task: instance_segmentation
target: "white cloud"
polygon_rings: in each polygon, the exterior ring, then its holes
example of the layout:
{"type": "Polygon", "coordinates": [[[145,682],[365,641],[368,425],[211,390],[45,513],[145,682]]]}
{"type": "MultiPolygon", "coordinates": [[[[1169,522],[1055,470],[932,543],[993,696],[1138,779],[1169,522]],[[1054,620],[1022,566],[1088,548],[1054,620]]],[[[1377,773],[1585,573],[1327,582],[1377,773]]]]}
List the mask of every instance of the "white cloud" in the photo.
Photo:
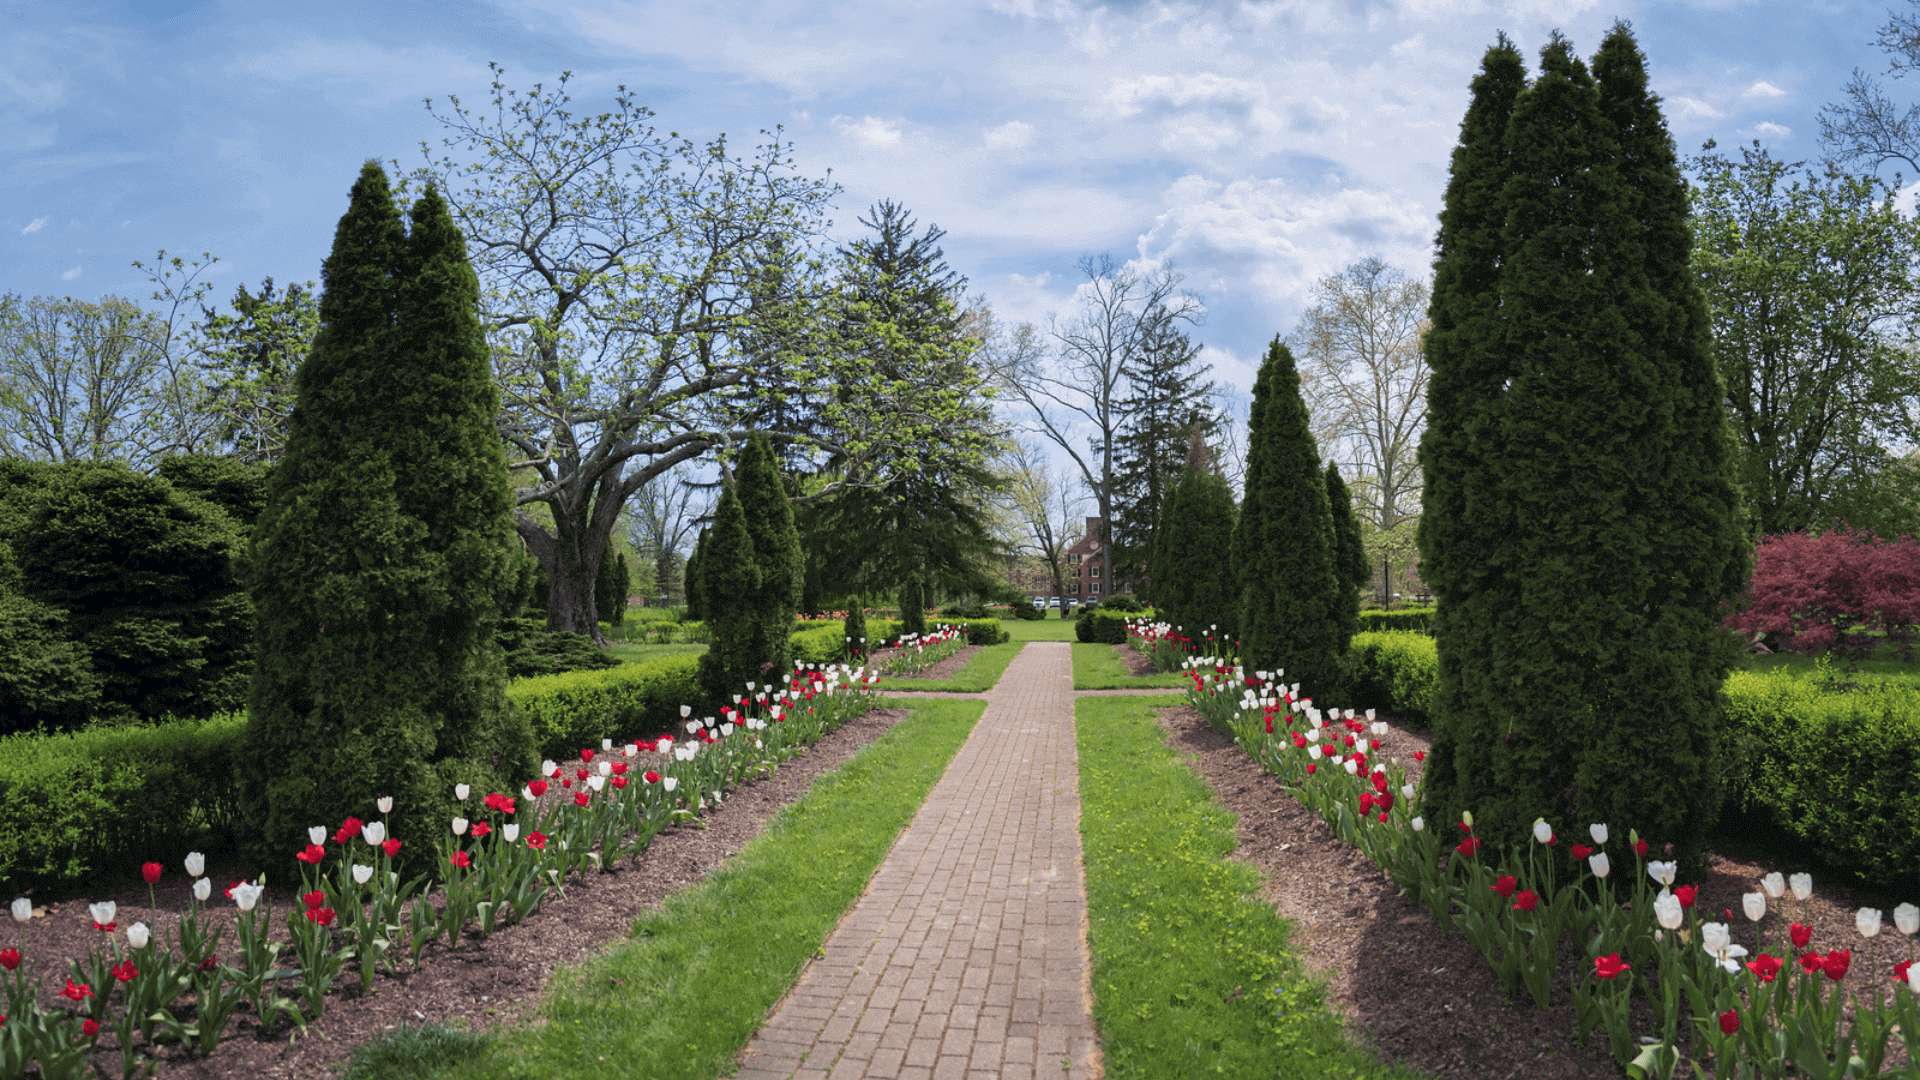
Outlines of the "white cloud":
{"type": "Polygon", "coordinates": [[[1149,75],[1128,79],[1114,79],[1103,98],[1121,117],[1134,116],[1153,104],[1178,108],[1216,106],[1243,107],[1264,103],[1267,97],[1265,86],[1253,81],[1230,78],[1209,72],[1196,75],[1149,75]]]}
{"type": "Polygon", "coordinates": [[[983,141],[988,148],[997,150],[1022,148],[1030,144],[1033,138],[1033,127],[1022,121],[1014,120],[994,128],[984,130],[983,141]]]}
{"type": "Polygon", "coordinates": [[[832,122],[844,134],[871,146],[893,146],[902,142],[901,121],[887,121],[868,115],[855,122],[843,116],[835,116],[832,122]]]}
{"type": "Polygon", "coordinates": [[[1754,129],[1758,134],[1777,137],[1785,137],[1791,135],[1791,129],[1769,121],[1758,123],[1754,129]]]}
{"type": "Polygon", "coordinates": [[[1786,95],[1786,91],[1766,81],[1762,80],[1754,83],[1743,93],[1743,97],[1750,98],[1778,98],[1786,95]]]}
{"type": "Polygon", "coordinates": [[[1044,288],[1051,279],[1052,275],[1051,271],[1047,271],[1031,276],[1023,275],[1016,272],[1009,275],[1010,279],[1018,286],[1035,289],[1044,288]]]}
{"type": "Polygon", "coordinates": [[[1724,113],[1710,105],[1697,99],[1681,96],[1676,96],[1669,99],[1673,106],[1673,112],[1676,117],[1682,119],[1717,119],[1723,117],[1724,113]]]}
{"type": "Polygon", "coordinates": [[[26,225],[21,231],[23,235],[35,233],[43,228],[46,224],[48,220],[45,216],[35,218],[26,225]]]}
{"type": "Polygon", "coordinates": [[[64,272],[61,276],[63,281],[70,281],[80,276],[82,272],[82,267],[76,266],[64,272]]]}

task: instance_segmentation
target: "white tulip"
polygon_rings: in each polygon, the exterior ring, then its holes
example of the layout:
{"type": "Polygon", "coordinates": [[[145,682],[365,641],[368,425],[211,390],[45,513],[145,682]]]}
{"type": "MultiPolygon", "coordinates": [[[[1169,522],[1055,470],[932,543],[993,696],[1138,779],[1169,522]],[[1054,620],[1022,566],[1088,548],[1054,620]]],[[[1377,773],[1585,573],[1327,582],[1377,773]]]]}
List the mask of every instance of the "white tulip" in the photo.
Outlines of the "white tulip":
{"type": "Polygon", "coordinates": [[[1316,744],[1308,746],[1308,752],[1309,756],[1312,760],[1317,761],[1323,757],[1323,752],[1321,747],[1316,744]]]}
{"type": "Polygon", "coordinates": [[[456,799],[463,802],[467,800],[470,794],[470,786],[463,783],[455,784],[454,790],[456,799]]]}
{"type": "Polygon", "coordinates": [[[192,888],[193,895],[196,900],[204,902],[210,897],[211,883],[209,879],[203,877],[196,880],[192,888]]]}
{"type": "Polygon", "coordinates": [[[232,887],[232,895],[240,911],[247,912],[253,910],[264,891],[264,885],[243,882],[232,887]]]}
{"type": "Polygon", "coordinates": [[[1422,817],[1417,816],[1412,819],[1411,824],[1415,832],[1421,832],[1425,830],[1424,821],[1422,817]]]}
{"type": "Polygon", "coordinates": [[[530,801],[534,800],[536,798],[532,793],[530,785],[523,785],[522,794],[523,798],[530,801]]]}
{"type": "Polygon", "coordinates": [[[1768,907],[1767,898],[1764,893],[1747,893],[1742,895],[1743,910],[1745,915],[1752,921],[1758,922],[1766,915],[1768,907]]]}
{"type": "Polygon", "coordinates": [[[1679,929],[1684,920],[1684,911],[1677,898],[1671,894],[1664,891],[1653,903],[1654,911],[1662,927],[1671,930],[1679,929]]]}
{"type": "Polygon", "coordinates": [[[1771,872],[1763,877],[1761,884],[1765,894],[1773,898],[1780,898],[1785,894],[1786,884],[1784,876],[1778,872],[1771,872]]]}
{"type": "Polygon", "coordinates": [[[375,821],[364,825],[362,831],[362,837],[369,846],[379,846],[386,838],[384,822],[375,821]]]}
{"type": "Polygon", "coordinates": [[[1677,867],[1677,861],[1667,861],[1649,860],[1647,869],[1651,879],[1665,887],[1671,887],[1674,881],[1677,867]]]}
{"type": "Polygon", "coordinates": [[[136,922],[127,928],[127,936],[129,945],[136,949],[146,948],[151,939],[150,929],[142,922],[136,922]]]}
{"type": "Polygon", "coordinates": [[[1414,785],[1410,784],[1406,784],[1402,786],[1401,792],[1403,797],[1410,800],[1414,797],[1415,793],[1414,785]]]}
{"type": "Polygon", "coordinates": [[[684,704],[680,705],[680,714],[684,719],[690,716],[692,711],[691,706],[684,704]]]}
{"type": "Polygon", "coordinates": [[[611,751],[613,748],[613,743],[611,738],[603,738],[602,743],[602,751],[611,751]]]}
{"type": "Polygon", "coordinates": [[[365,885],[370,879],[373,873],[373,867],[360,864],[353,864],[351,871],[352,877],[356,884],[365,885]]]}
{"type": "Polygon", "coordinates": [[[1705,950],[1711,954],[1719,954],[1730,945],[1730,927],[1727,923],[1708,922],[1701,925],[1702,943],[1705,950]]]}
{"type": "MultiPolygon", "coordinates": [[[[1367,709],[1364,714],[1367,720],[1371,722],[1375,720],[1376,709],[1367,709]]],[[[1383,734],[1385,733],[1384,722],[1379,722],[1379,726],[1375,727],[1377,732],[1383,734]]]]}
{"type": "Polygon", "coordinates": [[[1343,767],[1349,775],[1357,774],[1357,762],[1350,758],[1343,762],[1343,767]]]}
{"type": "Polygon", "coordinates": [[[1554,833],[1551,825],[1542,818],[1536,820],[1533,826],[1533,835],[1537,842],[1543,845],[1547,844],[1553,837],[1554,833]]]}
{"type": "Polygon", "coordinates": [[[32,902],[28,897],[16,898],[11,904],[10,913],[15,921],[25,924],[32,918],[32,902]]]}
{"type": "Polygon", "coordinates": [[[1606,852],[1599,852],[1590,855],[1588,860],[1592,871],[1595,877],[1603,879],[1607,877],[1610,871],[1610,861],[1606,852]]]}
{"type": "Polygon", "coordinates": [[[731,723],[724,723],[720,725],[720,733],[723,738],[728,737],[732,734],[734,727],[731,723]]]}
{"type": "Polygon", "coordinates": [[[452,833],[457,836],[464,835],[469,827],[469,820],[461,817],[454,817],[451,822],[452,833]]]}
{"type": "Polygon", "coordinates": [[[638,750],[637,744],[629,743],[623,749],[624,756],[631,758],[637,754],[638,750]]]}
{"type": "Polygon", "coordinates": [[[1911,936],[1920,930],[1920,909],[1910,903],[1902,903],[1894,909],[1893,915],[1896,926],[1902,934],[1911,936]]]}
{"type": "Polygon", "coordinates": [[[750,693],[757,688],[756,682],[750,681],[746,685],[748,690],[750,693]]]}
{"type": "Polygon", "coordinates": [[[1877,936],[1882,926],[1882,912],[1878,909],[1863,907],[1856,913],[1856,929],[1864,937],[1871,938],[1877,936]]]}
{"type": "Polygon", "coordinates": [[[600,776],[605,777],[611,775],[611,763],[606,761],[598,762],[597,770],[600,776]]]}
{"type": "Polygon", "coordinates": [[[668,776],[663,779],[662,783],[663,789],[669,792],[676,790],[677,785],[677,777],[668,776]]]}
{"type": "Polygon", "coordinates": [[[589,777],[587,783],[596,794],[602,791],[606,782],[606,778],[597,774],[589,777]]]}
{"type": "Polygon", "coordinates": [[[184,863],[186,870],[191,877],[200,877],[204,875],[204,866],[205,858],[203,853],[197,852],[190,852],[185,858],[184,863]]]}
{"type": "Polygon", "coordinates": [[[89,904],[89,909],[93,922],[104,925],[114,923],[117,905],[113,900],[89,904]]]}
{"type": "Polygon", "coordinates": [[[551,777],[557,769],[557,765],[554,761],[547,759],[542,762],[540,775],[543,777],[551,777]]]}
{"type": "Polygon", "coordinates": [[[1796,873],[1789,878],[1790,887],[1795,899],[1802,901],[1809,900],[1812,892],[1812,879],[1809,873],[1796,873]]]}
{"type": "Polygon", "coordinates": [[[1596,845],[1603,845],[1607,842],[1608,836],[1608,826],[1605,824],[1592,824],[1589,828],[1590,835],[1596,845]]]}
{"type": "Polygon", "coordinates": [[[687,721],[685,726],[688,734],[697,734],[703,725],[697,720],[687,721]]]}
{"type": "Polygon", "coordinates": [[[520,826],[516,823],[503,826],[502,831],[504,838],[509,845],[517,842],[520,831],[520,826]]]}
{"type": "Polygon", "coordinates": [[[393,807],[394,801],[391,796],[382,796],[376,800],[376,806],[378,811],[383,814],[391,813],[393,807]]]}
{"type": "Polygon", "coordinates": [[[1920,964],[1915,964],[1908,967],[1907,980],[1910,991],[1916,994],[1920,994],[1920,964]]]}
{"type": "Polygon", "coordinates": [[[1388,724],[1383,721],[1373,722],[1371,730],[1377,736],[1384,736],[1387,732],[1388,724]]]}
{"type": "Polygon", "coordinates": [[[317,845],[324,845],[327,839],[328,834],[325,826],[314,826],[309,828],[308,832],[311,843],[317,845]]]}

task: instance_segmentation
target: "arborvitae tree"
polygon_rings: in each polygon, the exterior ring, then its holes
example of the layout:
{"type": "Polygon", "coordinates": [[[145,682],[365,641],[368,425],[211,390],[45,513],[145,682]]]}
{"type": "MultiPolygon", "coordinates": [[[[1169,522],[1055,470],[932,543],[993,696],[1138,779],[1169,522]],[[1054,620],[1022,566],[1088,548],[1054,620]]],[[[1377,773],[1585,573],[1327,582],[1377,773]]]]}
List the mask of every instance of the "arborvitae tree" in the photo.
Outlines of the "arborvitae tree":
{"type": "Polygon", "coordinates": [[[536,766],[530,730],[509,702],[497,626],[525,597],[532,569],[514,534],[489,351],[477,321],[478,287],[461,238],[439,196],[430,190],[412,209],[412,235],[404,229],[378,164],[363,167],[324,269],[323,329],[296,373],[296,403],[284,456],[270,480],[267,505],[253,532],[246,571],[256,613],[256,662],[239,780],[253,859],[278,865],[305,845],[307,828],[374,814],[378,796],[395,797],[389,829],[424,859],[454,813],[453,785],[463,782],[482,790],[515,791],[536,766]]]}
{"type": "Polygon", "coordinates": [[[692,553],[687,559],[684,570],[684,582],[686,617],[689,621],[705,621],[707,617],[707,603],[702,574],[703,557],[708,544],[710,527],[701,529],[692,553]]]}
{"type": "Polygon", "coordinates": [[[1365,550],[1358,521],[1353,511],[1348,490],[1335,465],[1330,463],[1326,466],[1325,479],[1333,532],[1333,555],[1335,576],[1340,586],[1339,602],[1335,613],[1339,621],[1338,641],[1343,654],[1358,626],[1359,594],[1371,579],[1372,568],[1365,550]]]}
{"type": "Polygon", "coordinates": [[[858,655],[863,661],[870,653],[870,646],[866,641],[868,634],[864,614],[862,597],[856,596],[849,598],[847,612],[843,622],[843,635],[846,639],[844,646],[849,660],[858,655]]]}
{"type": "MultiPolygon", "coordinates": [[[[745,679],[764,684],[770,676],[775,682],[792,669],[791,637],[804,583],[804,560],[785,483],[782,478],[768,437],[757,433],[746,443],[735,473],[736,493],[744,511],[756,561],[761,577],[758,589],[753,596],[756,672],[745,679]]],[[[728,692],[743,692],[743,687],[728,692]]]]}
{"type": "Polygon", "coordinates": [[[1335,610],[1340,594],[1334,571],[1331,511],[1294,359],[1285,344],[1276,336],[1256,379],[1250,426],[1244,498],[1232,540],[1232,559],[1240,580],[1240,655],[1249,670],[1285,669],[1287,682],[1301,682],[1303,694],[1325,700],[1339,692],[1337,657],[1343,649],[1335,610]]]}
{"type": "Polygon", "coordinates": [[[617,626],[623,623],[630,580],[624,553],[615,553],[610,546],[603,550],[601,565],[595,581],[595,602],[597,618],[611,626],[617,626]]]}
{"type": "Polygon", "coordinates": [[[762,632],[757,615],[757,598],[763,586],[763,574],[755,556],[747,515],[737,492],[737,481],[726,482],[712,524],[703,534],[699,550],[703,617],[709,633],[710,647],[700,658],[699,677],[702,690],[710,702],[727,702],[734,694],[746,694],[745,682],[760,680],[758,640],[762,632]]]}
{"type": "Polygon", "coordinates": [[[1437,816],[1470,808],[1489,843],[1525,843],[1531,823],[1542,815],[1563,836],[1596,821],[1675,847],[1684,874],[1697,871],[1718,806],[1720,686],[1734,658],[1729,637],[1717,627],[1718,608],[1738,593],[1746,562],[1731,447],[1711,359],[1705,306],[1687,271],[1686,202],[1673,151],[1630,33],[1617,25],[1596,60],[1601,86],[1557,36],[1543,51],[1541,76],[1516,99],[1505,138],[1512,171],[1499,201],[1502,230],[1496,289],[1508,377],[1467,406],[1481,444],[1477,474],[1451,477],[1466,489],[1500,492],[1486,531],[1462,531],[1488,569],[1474,577],[1448,565],[1441,602],[1441,690],[1435,734],[1451,775],[1427,794],[1437,816]],[[1458,598],[1478,624],[1464,633],[1450,610],[1458,598]]]}
{"type": "Polygon", "coordinates": [[[613,625],[623,625],[632,583],[632,576],[624,552],[617,556],[615,574],[615,594],[617,601],[614,610],[613,625]]]}
{"type": "Polygon", "coordinates": [[[1238,579],[1231,561],[1219,556],[1231,548],[1234,519],[1234,499],[1227,482],[1208,467],[1206,448],[1197,430],[1193,433],[1186,467],[1163,509],[1163,526],[1156,535],[1154,558],[1148,571],[1155,584],[1157,617],[1178,626],[1199,648],[1206,649],[1209,635],[1226,642],[1237,640],[1238,610],[1238,579]]]}
{"type": "Polygon", "coordinates": [[[898,595],[898,600],[901,610],[900,634],[924,634],[926,630],[924,589],[918,575],[910,575],[901,586],[898,595]]]}

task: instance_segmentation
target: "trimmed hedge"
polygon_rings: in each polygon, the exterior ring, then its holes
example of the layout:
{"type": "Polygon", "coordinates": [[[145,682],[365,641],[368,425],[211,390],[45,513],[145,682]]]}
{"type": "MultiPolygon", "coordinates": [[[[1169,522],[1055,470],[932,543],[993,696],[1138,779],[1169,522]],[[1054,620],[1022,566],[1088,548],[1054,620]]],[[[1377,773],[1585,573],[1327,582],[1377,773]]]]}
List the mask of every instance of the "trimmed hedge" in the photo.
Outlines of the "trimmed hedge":
{"type": "Polygon", "coordinates": [[[962,618],[937,617],[931,622],[935,625],[956,626],[964,629],[967,637],[968,644],[985,646],[1003,643],[1011,639],[1010,633],[1004,629],[1001,620],[994,618],[980,618],[976,619],[962,618]]]}
{"type": "Polygon", "coordinates": [[[681,720],[679,709],[685,703],[702,715],[712,712],[700,693],[698,679],[699,653],[683,653],[629,664],[603,671],[583,671],[519,680],[509,686],[508,697],[526,713],[540,756],[557,760],[573,756],[583,747],[597,748],[603,739],[636,737],[677,731],[681,720]]]}
{"type": "Polygon", "coordinates": [[[1920,874],[1920,690],[1898,685],[1836,693],[1782,671],[1765,673],[1735,672],[1726,681],[1728,805],[1764,817],[1790,836],[1821,849],[1832,862],[1850,867],[1874,885],[1911,885],[1920,874]]]}
{"type": "Polygon", "coordinates": [[[1437,645],[1427,633],[1403,632],[1365,632],[1354,635],[1344,660],[1351,701],[1347,703],[1331,703],[1361,709],[1371,708],[1386,712],[1412,725],[1429,726],[1431,722],[1431,703],[1438,680],[1437,645]]]}
{"type": "Polygon", "coordinates": [[[1151,616],[1151,611],[1143,614],[1105,610],[1097,607],[1083,610],[1075,617],[1075,632],[1077,640],[1084,643],[1125,644],[1127,640],[1126,624],[1130,620],[1151,616]]]}
{"type": "Polygon", "coordinates": [[[245,728],[244,713],[225,713],[206,720],[88,730],[67,734],[20,734],[0,739],[0,895],[15,896],[32,887],[67,889],[99,874],[132,873],[146,860],[174,868],[189,850],[219,852],[233,849],[239,826],[239,802],[234,776],[245,728]]]}
{"type": "Polygon", "coordinates": [[[1365,633],[1402,632],[1430,634],[1434,608],[1426,607],[1397,610],[1361,610],[1358,616],[1358,632],[1365,633]]]}

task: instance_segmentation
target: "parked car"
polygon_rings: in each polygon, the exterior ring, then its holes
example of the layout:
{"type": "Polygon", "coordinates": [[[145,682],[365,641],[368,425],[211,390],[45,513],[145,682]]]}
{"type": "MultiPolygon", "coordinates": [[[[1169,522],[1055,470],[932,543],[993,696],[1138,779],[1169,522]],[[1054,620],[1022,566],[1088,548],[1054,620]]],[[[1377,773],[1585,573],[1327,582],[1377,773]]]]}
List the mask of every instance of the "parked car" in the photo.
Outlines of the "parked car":
{"type": "Polygon", "coordinates": [[[1048,606],[1052,608],[1059,608],[1061,605],[1061,598],[1057,596],[1049,598],[1048,606]]]}
{"type": "Polygon", "coordinates": [[[1043,608],[1047,607],[1046,598],[1041,596],[1034,597],[1032,602],[1034,607],[1039,608],[1043,608]]]}

